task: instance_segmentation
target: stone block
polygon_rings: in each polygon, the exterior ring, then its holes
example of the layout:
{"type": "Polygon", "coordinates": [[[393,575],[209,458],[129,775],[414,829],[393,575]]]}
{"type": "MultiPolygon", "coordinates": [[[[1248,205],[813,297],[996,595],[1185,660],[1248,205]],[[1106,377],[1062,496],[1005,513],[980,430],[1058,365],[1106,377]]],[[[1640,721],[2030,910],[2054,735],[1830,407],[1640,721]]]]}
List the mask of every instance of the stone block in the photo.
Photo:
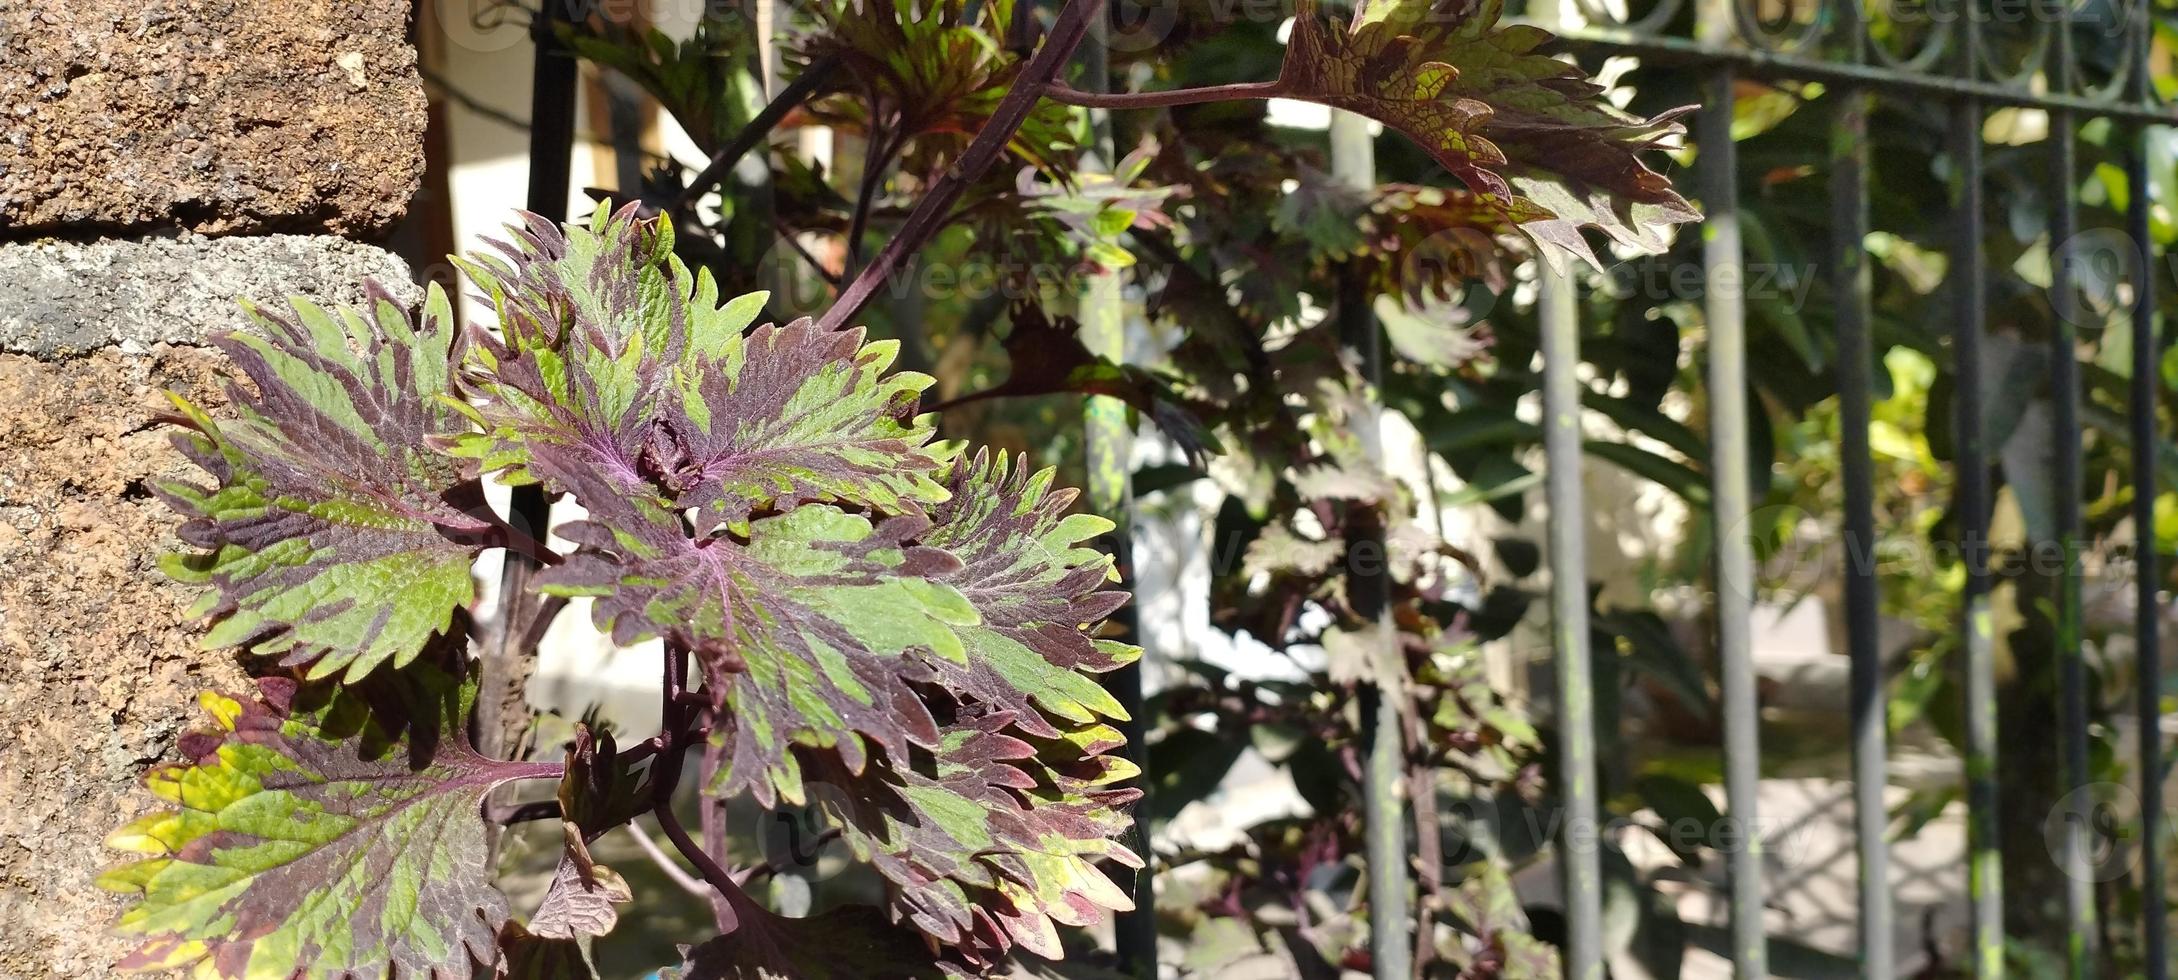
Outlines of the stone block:
{"type": "Polygon", "coordinates": [[[169,443],[170,431],[154,421],[168,407],[161,390],[175,390],[218,414],[226,408],[224,357],[199,343],[206,334],[245,322],[231,297],[239,292],[271,301],[296,292],[332,301],[357,299],[362,276],[382,276],[404,301],[415,295],[402,262],[391,255],[335,238],[288,238],[0,247],[0,452],[0,805],[0,978],[105,978],[130,944],[107,933],[123,902],[93,887],[94,876],[124,857],[101,846],[105,833],[158,802],[138,786],[147,767],[172,760],[175,735],[202,720],[193,700],[203,690],[252,691],[239,653],[198,649],[202,628],[186,614],[198,590],[170,582],[156,567],[160,554],[176,549],[176,515],[150,493],[159,480],[203,478],[169,443]]]}
{"type": "Polygon", "coordinates": [[[178,228],[207,233],[306,231],[369,237],[399,220],[421,177],[426,104],[406,30],[409,0],[306,0],[302,2],[208,3],[201,0],[77,0],[67,3],[0,3],[0,237],[19,240],[49,231],[80,239],[86,232],[178,228]]]}
{"type": "Polygon", "coordinates": [[[115,346],[126,352],[141,352],[158,343],[197,344],[215,333],[244,324],[237,300],[244,297],[268,306],[281,306],[290,294],[305,295],[322,304],[361,302],[364,281],[376,279],[404,298],[413,294],[405,262],[381,249],[327,236],[276,235],[245,238],[200,238],[0,245],[0,351],[51,357],[115,346]]]}

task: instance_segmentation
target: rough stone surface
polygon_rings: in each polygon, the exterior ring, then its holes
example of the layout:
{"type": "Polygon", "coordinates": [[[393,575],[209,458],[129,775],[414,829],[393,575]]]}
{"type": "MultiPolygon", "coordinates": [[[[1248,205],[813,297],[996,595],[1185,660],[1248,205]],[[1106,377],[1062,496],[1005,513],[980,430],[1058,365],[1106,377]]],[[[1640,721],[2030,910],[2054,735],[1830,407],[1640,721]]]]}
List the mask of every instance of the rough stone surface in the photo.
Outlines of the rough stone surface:
{"type": "Polygon", "coordinates": [[[108,351],[56,363],[0,353],[0,568],[0,773],[0,920],[11,924],[0,936],[0,978],[102,977],[127,946],[104,932],[121,905],[90,882],[117,855],[102,850],[102,836],[122,819],[153,808],[154,799],[135,787],[146,766],[169,757],[174,737],[192,719],[191,699],[207,686],[238,692],[247,681],[233,654],[198,652],[185,613],[194,591],[172,584],[155,567],[172,538],[175,517],[144,489],[153,480],[188,476],[190,468],[149,419],[163,407],[162,387],[219,405],[223,359],[211,350],[161,345],[145,356],[108,351]]]}
{"type": "Polygon", "coordinates": [[[171,759],[175,735],[201,720],[192,702],[200,690],[248,691],[246,670],[235,652],[197,650],[201,627],[185,615],[196,590],[169,582],[156,568],[158,555],[175,547],[176,516],[147,490],[158,480],[201,477],[152,420],[167,407],[161,390],[176,390],[218,414],[226,409],[224,358],[211,348],[164,341],[241,324],[230,294],[351,296],[358,273],[386,276],[404,301],[414,296],[401,262],[382,252],[327,240],[223,241],[12,249],[0,263],[0,301],[10,346],[58,350],[105,343],[83,355],[0,353],[0,924],[0,980],[108,977],[127,944],[105,932],[123,903],[92,886],[95,875],[122,857],[101,847],[107,831],[157,804],[138,782],[148,766],[171,759]]]}
{"type": "Polygon", "coordinates": [[[210,233],[314,230],[367,237],[399,219],[422,174],[426,101],[405,32],[410,0],[310,0],[246,3],[193,0],[72,0],[66,3],[0,2],[0,236],[17,239],[55,232],[77,239],[94,230],[181,228],[210,233]]]}
{"type": "Polygon", "coordinates": [[[386,251],[333,237],[280,235],[268,237],[0,245],[0,352],[55,356],[119,344],[124,351],[141,351],[158,342],[198,343],[214,333],[243,325],[237,298],[248,298],[267,306],[283,306],[289,294],[304,294],[321,303],[360,302],[365,280],[378,280],[406,299],[409,291],[407,265],[386,251]]]}

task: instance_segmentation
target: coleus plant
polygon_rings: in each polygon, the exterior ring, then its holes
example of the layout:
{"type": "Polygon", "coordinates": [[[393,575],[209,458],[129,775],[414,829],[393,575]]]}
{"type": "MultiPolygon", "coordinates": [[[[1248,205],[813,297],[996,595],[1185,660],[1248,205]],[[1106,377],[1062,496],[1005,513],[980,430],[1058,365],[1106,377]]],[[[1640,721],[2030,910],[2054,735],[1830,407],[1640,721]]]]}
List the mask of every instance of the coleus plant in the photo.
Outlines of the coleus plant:
{"type": "Polygon", "coordinates": [[[129,823],[111,843],[145,855],[101,880],[137,897],[119,927],[142,942],[125,965],[228,977],[450,976],[580,962],[575,938],[607,929],[626,885],[586,853],[595,836],[649,810],[718,892],[725,937],[693,949],[686,976],[865,976],[855,958],[883,953],[887,976],[982,971],[1016,946],[1058,957],[1057,925],[1083,926],[1129,902],[1096,862],[1140,863],[1121,843],[1133,766],[1117,755],[1119,706],[1093,679],[1139,654],[1090,630],[1125,598],[1106,588],[1110,559],[1082,545],[1110,523],[1067,511],[1073,495],[1021,461],[937,442],[916,404],[928,377],[889,370],[895,345],[803,322],[753,327],[763,296],[728,299],[675,258],[669,224],[601,208],[587,225],[560,229],[535,217],[462,267],[498,310],[498,333],[456,330],[445,294],[434,288],[415,319],[381,294],[368,309],[253,311],[260,330],[220,341],[251,385],[234,385],[235,418],[220,420],[177,398],[180,445],[211,479],[159,490],[188,519],[170,572],[209,585],[210,643],[240,643],[289,669],[250,694],[206,694],[211,728],[182,740],[183,763],[153,772],[149,785],[173,807],[129,823]],[[545,594],[590,597],[596,624],[621,642],[663,638],[664,731],[617,754],[583,732],[566,763],[485,759],[466,739],[474,691],[464,656],[477,554],[499,546],[540,557],[545,594]],[[703,793],[802,804],[813,779],[844,788],[840,835],[891,883],[889,908],[827,917],[821,954],[794,937],[820,926],[773,917],[682,833],[669,805],[686,749],[708,745],[725,760],[703,793]],[[518,928],[491,882],[483,801],[496,785],[558,778],[567,849],[543,908],[518,928]],[[558,528],[567,554],[520,532],[482,503],[488,476],[569,495],[588,515],[558,528]]]}

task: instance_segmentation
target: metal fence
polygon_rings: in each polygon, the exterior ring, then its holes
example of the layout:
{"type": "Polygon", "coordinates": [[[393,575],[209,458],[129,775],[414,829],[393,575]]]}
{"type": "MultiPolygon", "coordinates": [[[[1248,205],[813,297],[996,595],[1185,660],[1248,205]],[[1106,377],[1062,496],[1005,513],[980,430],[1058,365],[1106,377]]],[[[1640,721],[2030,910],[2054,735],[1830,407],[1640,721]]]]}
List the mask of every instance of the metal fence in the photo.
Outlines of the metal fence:
{"type": "MultiPolygon", "coordinates": [[[[1627,55],[1701,74],[1705,98],[1695,125],[1705,270],[1714,527],[1734,528],[1749,515],[1746,310],[1734,283],[1745,282],[1732,125],[1737,78],[1822,82],[1834,113],[1829,168],[1833,206],[1830,272],[1836,297],[1846,588],[1861,968],[1871,978],[1889,977],[1895,968],[1886,833],[1887,700],[1878,619],[1870,432],[1873,350],[1867,260],[1870,105],[1878,100],[1940,101],[1948,107],[1953,233],[1948,287],[1955,291],[1951,343],[1956,362],[1956,493],[1967,579],[1961,621],[1966,663],[1969,892],[1975,976],[2000,976],[2005,968],[2004,900],[1998,842],[2000,752],[1990,595],[1991,450],[1981,430],[1981,406],[1989,394],[1979,360],[1989,273],[1983,254],[1983,122],[1989,109],[2008,106],[2046,110],[2054,191],[2048,240],[2073,242],[2078,218],[2076,140],[2082,123],[2106,118],[2128,137],[2129,241],[2140,250],[2132,300],[2130,417],[2138,616],[2136,621],[2143,890],[2140,910],[2145,976],[2165,977],[2167,919],[2162,897],[2158,626],[2153,524],[2156,383],[2161,346],[2155,327],[2146,142],[2149,126],[2172,121],[2151,90],[2149,7],[2139,0],[2090,26],[2088,8],[2063,1],[2014,5],[2005,19],[2026,53],[2007,64],[1987,39],[2000,12],[1982,4],[1864,7],[1862,0],[1696,0],[1691,16],[1672,0],[1627,17],[1591,0],[1574,0],[1581,24],[1574,26],[1537,3],[1530,18],[1557,28],[1580,53],[1627,55]],[[2086,26],[2119,38],[2123,59],[2115,72],[2090,80],[2076,63],[2074,38],[2086,26]],[[1923,26],[1917,50],[1893,51],[1871,28],[1912,20],[1923,26]]],[[[1758,827],[1758,705],[1749,626],[1755,556],[1745,535],[1719,534],[1715,554],[1717,646],[1721,667],[1728,816],[1740,828],[1758,827]]],[[[1577,288],[1566,276],[1547,274],[1542,299],[1548,501],[1552,515],[1581,514],[1577,288]]],[[[2080,553],[2082,452],[2074,256],[2052,254],[2050,388],[2058,440],[2054,475],[2061,544],[2068,559],[2080,553]]],[[[1560,718],[1590,718],[1587,575],[1578,520],[1554,520],[1549,542],[1560,718]]],[[[2088,707],[2077,561],[2066,561],[2058,615],[2062,781],[2075,788],[2088,781],[2088,707]]],[[[1757,833],[1729,855],[1732,956],[1737,976],[1766,977],[1764,858],[1757,833]]],[[[1567,975],[1583,979],[1603,976],[1601,871],[1595,849],[1563,846],[1569,929],[1567,975]]],[[[2086,819],[2064,819],[2059,857],[2066,873],[2067,961],[2072,977],[2101,976],[2086,819]]],[[[1597,810],[1594,733],[1568,724],[1561,752],[1568,824],[1593,825],[1597,810]]]]}

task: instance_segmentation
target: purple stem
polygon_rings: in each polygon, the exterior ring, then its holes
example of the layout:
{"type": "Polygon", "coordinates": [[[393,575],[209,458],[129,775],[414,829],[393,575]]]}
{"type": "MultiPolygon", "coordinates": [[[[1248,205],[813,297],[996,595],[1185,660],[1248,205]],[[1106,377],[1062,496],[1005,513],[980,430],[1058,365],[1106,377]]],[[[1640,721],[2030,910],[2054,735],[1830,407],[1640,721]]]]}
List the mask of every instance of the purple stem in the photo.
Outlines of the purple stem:
{"type": "Polygon", "coordinates": [[[1056,102],[1091,108],[1116,109],[1142,109],[1178,106],[1211,102],[1276,98],[1286,93],[1285,82],[1281,81],[1236,83],[1173,90],[1113,93],[1094,93],[1075,89],[1062,83],[1054,83],[1045,93],[1056,102]]]}
{"type": "Polygon", "coordinates": [[[714,916],[721,933],[732,933],[739,925],[738,909],[752,903],[743,894],[731,875],[693,840],[672,810],[672,796],[680,781],[689,736],[685,715],[687,706],[683,698],[688,665],[688,648],[670,641],[666,644],[665,665],[661,702],[662,718],[661,732],[652,741],[657,743],[654,771],[652,809],[662,831],[720,897],[713,901],[714,916]]]}
{"type": "Polygon", "coordinates": [[[1104,0],[1068,0],[1054,22],[1046,42],[1029,61],[959,160],[934,184],[868,267],[861,270],[817,323],[820,328],[838,330],[848,325],[886,282],[942,227],[958,198],[995,163],[1085,36],[1092,19],[1102,12],[1104,0]]]}

